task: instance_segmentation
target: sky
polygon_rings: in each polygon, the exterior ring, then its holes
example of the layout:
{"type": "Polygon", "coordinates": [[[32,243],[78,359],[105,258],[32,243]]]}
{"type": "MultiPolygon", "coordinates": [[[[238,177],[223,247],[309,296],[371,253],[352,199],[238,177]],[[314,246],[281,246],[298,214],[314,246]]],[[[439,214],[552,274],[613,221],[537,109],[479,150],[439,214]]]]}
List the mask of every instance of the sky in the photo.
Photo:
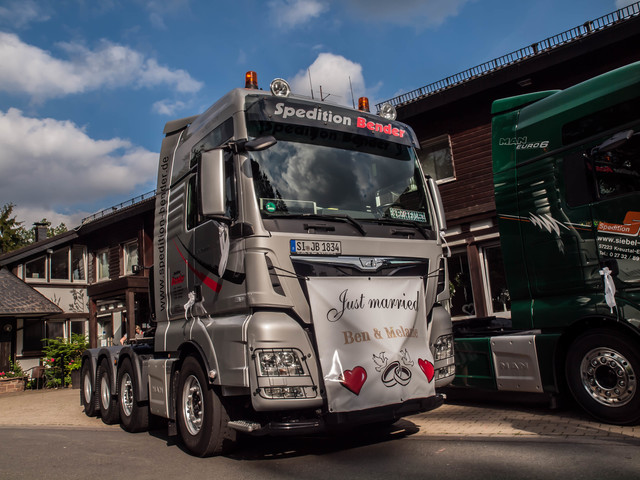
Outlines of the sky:
{"type": "Polygon", "coordinates": [[[229,90],[244,86],[244,73],[256,70],[260,87],[267,90],[272,79],[280,77],[290,82],[293,92],[318,98],[320,89],[328,101],[351,106],[354,97],[367,96],[374,105],[585,23],[629,4],[630,0],[383,0],[59,0],[0,0],[0,206],[12,202],[15,215],[27,228],[43,218],[74,229],[84,217],[154,189],[163,125],[168,121],[201,113],[229,90]]]}

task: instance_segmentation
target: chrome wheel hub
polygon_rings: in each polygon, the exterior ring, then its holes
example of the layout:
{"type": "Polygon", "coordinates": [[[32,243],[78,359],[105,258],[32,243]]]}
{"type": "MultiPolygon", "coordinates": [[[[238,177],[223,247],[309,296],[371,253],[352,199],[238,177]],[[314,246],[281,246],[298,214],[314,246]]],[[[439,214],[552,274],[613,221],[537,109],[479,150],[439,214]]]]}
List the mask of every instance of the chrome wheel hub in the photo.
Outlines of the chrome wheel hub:
{"type": "Polygon", "coordinates": [[[122,377],[120,386],[121,398],[120,398],[123,411],[127,417],[131,416],[133,409],[133,390],[132,379],[128,373],[124,373],[122,377]]]}
{"type": "Polygon", "coordinates": [[[109,409],[111,393],[110,392],[110,387],[108,378],[106,374],[101,376],[101,387],[100,389],[102,406],[105,410],[109,409]]]}
{"type": "Polygon", "coordinates": [[[84,375],[83,390],[84,400],[87,405],[91,405],[93,393],[92,390],[92,380],[91,375],[89,370],[87,370],[84,375]]]}
{"type": "Polygon", "coordinates": [[[630,363],[625,357],[615,350],[608,348],[598,348],[592,350],[585,355],[581,363],[580,369],[582,384],[591,397],[597,402],[608,407],[618,407],[627,404],[634,396],[636,392],[637,382],[636,376],[630,363]]]}
{"type": "Polygon", "coordinates": [[[201,386],[198,380],[195,376],[191,375],[185,381],[182,394],[182,410],[185,421],[185,425],[191,435],[197,435],[202,427],[203,417],[204,413],[202,409],[203,405],[203,394],[201,386]]]}

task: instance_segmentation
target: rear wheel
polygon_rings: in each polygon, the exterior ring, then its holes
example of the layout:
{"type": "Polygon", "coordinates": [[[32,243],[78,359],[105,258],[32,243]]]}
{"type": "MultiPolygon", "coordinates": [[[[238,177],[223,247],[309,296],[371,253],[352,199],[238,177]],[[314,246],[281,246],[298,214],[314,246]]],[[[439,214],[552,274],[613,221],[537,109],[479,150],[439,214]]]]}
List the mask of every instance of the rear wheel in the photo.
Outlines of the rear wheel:
{"type": "Polygon", "coordinates": [[[581,407],[597,419],[604,422],[623,425],[637,423],[640,419],[640,395],[638,391],[638,374],[640,374],[640,357],[638,353],[638,345],[617,333],[609,330],[600,329],[592,331],[577,338],[570,348],[565,365],[567,383],[573,396],[581,407]]]}
{"type": "Polygon", "coordinates": [[[97,382],[97,391],[100,414],[103,422],[110,425],[118,422],[119,414],[117,404],[117,398],[113,394],[112,396],[110,371],[108,363],[106,359],[103,359],[98,369],[97,382]]]}
{"type": "Polygon", "coordinates": [[[136,396],[137,386],[135,382],[135,377],[130,359],[125,358],[122,362],[118,371],[118,403],[120,420],[124,429],[130,432],[139,432],[147,429],[149,425],[149,410],[148,405],[142,405],[137,401],[136,396]]]}
{"type": "Polygon", "coordinates": [[[203,457],[223,453],[235,440],[235,431],[228,427],[229,416],[222,402],[214,390],[208,383],[201,366],[197,359],[193,357],[187,357],[182,366],[179,377],[177,413],[178,427],[182,441],[188,450],[195,455],[203,457]]]}
{"type": "Polygon", "coordinates": [[[91,370],[91,365],[89,359],[83,363],[81,371],[81,386],[80,390],[81,396],[81,401],[86,415],[91,417],[96,415],[97,408],[94,387],[94,377],[91,370]]]}

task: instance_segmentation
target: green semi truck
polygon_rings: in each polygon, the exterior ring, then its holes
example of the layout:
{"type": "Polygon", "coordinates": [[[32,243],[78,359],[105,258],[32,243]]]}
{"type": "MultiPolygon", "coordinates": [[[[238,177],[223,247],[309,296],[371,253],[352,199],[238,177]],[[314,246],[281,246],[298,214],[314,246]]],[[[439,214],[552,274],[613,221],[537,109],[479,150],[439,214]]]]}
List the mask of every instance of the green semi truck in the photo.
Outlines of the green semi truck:
{"type": "Polygon", "coordinates": [[[639,387],[640,360],[640,62],[620,68],[561,91],[546,91],[497,100],[492,105],[492,150],[495,196],[502,251],[511,301],[511,319],[474,319],[455,323],[456,385],[510,391],[570,394],[583,409],[603,423],[632,424],[640,421],[640,398],[639,387]]]}

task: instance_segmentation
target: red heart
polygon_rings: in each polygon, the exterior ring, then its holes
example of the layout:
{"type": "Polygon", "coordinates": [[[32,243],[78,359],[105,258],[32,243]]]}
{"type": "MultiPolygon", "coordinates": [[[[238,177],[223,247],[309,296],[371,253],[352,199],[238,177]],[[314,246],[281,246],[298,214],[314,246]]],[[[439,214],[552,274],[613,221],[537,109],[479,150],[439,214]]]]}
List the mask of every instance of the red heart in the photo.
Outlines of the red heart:
{"type": "Polygon", "coordinates": [[[418,363],[420,367],[425,375],[429,383],[433,380],[435,371],[433,363],[429,362],[428,360],[424,360],[419,358],[418,363]]]}
{"type": "Polygon", "coordinates": [[[345,370],[342,377],[341,384],[350,391],[356,395],[359,395],[361,389],[365,382],[367,378],[367,374],[365,369],[361,366],[357,366],[350,370],[345,370]]]}

